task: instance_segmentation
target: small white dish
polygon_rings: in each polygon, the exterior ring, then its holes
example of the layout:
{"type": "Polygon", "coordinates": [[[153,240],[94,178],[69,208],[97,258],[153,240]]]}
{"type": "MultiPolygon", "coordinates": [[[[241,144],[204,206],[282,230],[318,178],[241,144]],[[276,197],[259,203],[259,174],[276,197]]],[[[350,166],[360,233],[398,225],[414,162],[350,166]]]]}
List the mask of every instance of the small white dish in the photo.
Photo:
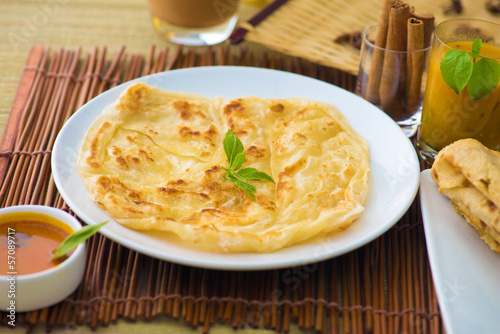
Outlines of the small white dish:
{"type": "MultiPolygon", "coordinates": [[[[25,312],[40,309],[54,304],[61,301],[73,292],[78,286],[83,276],[85,265],[85,243],[78,245],[71,255],[61,263],[49,269],[30,274],[20,275],[0,275],[0,310],[9,312],[11,314],[17,312],[25,312]]],[[[78,230],[82,227],[79,221],[69,214],[63,211],[49,206],[33,205],[20,205],[0,209],[0,216],[12,213],[31,213],[47,215],[54,218],[54,223],[59,223],[68,225],[74,231],[78,230]]]]}
{"type": "Polygon", "coordinates": [[[500,275],[500,254],[492,251],[488,245],[481,240],[477,231],[465,221],[465,219],[456,213],[449,202],[448,198],[438,192],[438,186],[431,177],[429,169],[421,172],[420,198],[423,221],[429,259],[441,313],[443,318],[447,333],[451,334],[466,333],[479,333],[486,334],[499,332],[500,324],[500,286],[498,282],[500,275]]]}

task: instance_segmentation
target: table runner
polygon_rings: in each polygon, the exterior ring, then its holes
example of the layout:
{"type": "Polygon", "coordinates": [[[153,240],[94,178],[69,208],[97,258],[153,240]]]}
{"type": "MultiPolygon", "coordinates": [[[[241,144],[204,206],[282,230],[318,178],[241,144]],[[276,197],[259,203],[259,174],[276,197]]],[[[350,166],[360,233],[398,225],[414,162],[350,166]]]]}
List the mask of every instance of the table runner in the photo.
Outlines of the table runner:
{"type": "MultiPolygon", "coordinates": [[[[87,326],[92,329],[113,324],[120,319],[132,321],[140,319],[151,321],[163,317],[184,321],[186,325],[206,333],[214,323],[222,323],[237,329],[245,327],[264,328],[286,333],[293,327],[323,333],[440,333],[444,332],[428,261],[418,198],[399,222],[385,234],[367,245],[345,255],[322,262],[277,270],[238,272],[193,268],[152,258],[128,249],[99,234],[88,240],[86,270],[80,287],[62,302],[45,309],[17,314],[17,327],[24,326],[28,333],[35,327],[47,330],[70,326],[87,326]]],[[[182,46],[159,49],[152,45],[148,55],[126,53],[125,47],[109,52],[106,47],[95,47],[86,55],[79,49],[54,51],[42,46],[31,47],[19,87],[0,146],[0,207],[21,204],[40,204],[53,206],[72,213],[59,194],[51,177],[50,164],[51,149],[58,131],[73,112],[94,96],[120,83],[144,75],[178,68],[209,65],[237,65],[273,68],[311,76],[353,91],[356,77],[339,70],[315,64],[302,59],[263,53],[255,54],[244,47],[187,48],[182,46]]],[[[6,313],[1,312],[1,328],[8,327],[6,313]]]]}

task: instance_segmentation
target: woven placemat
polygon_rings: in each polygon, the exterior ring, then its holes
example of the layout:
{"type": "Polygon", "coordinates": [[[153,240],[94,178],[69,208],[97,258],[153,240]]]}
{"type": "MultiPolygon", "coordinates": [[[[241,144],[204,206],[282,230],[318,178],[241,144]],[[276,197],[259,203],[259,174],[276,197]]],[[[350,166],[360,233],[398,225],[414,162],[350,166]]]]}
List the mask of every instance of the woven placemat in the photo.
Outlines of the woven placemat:
{"type": "MultiPolygon", "coordinates": [[[[353,74],[357,74],[359,66],[359,49],[347,44],[339,44],[335,42],[338,36],[355,32],[362,32],[368,27],[378,22],[383,0],[289,0],[261,23],[255,27],[247,23],[241,25],[249,31],[246,35],[246,40],[262,44],[270,48],[287,54],[304,58],[321,64],[338,68],[353,74]]],[[[488,11],[486,7],[487,0],[460,0],[455,2],[461,3],[461,11],[454,10],[452,0],[407,0],[406,2],[415,7],[417,14],[433,13],[438,23],[446,19],[458,16],[480,18],[492,21],[500,20],[499,16],[488,11]]]]}
{"type": "MultiPolygon", "coordinates": [[[[323,333],[444,333],[428,262],[419,205],[417,199],[401,220],[385,234],[362,248],[331,260],[278,270],[234,272],[194,268],[152,258],[128,249],[99,234],[88,240],[86,269],[82,282],[76,291],[62,302],[41,310],[17,314],[17,327],[24,327],[28,333],[35,328],[48,330],[78,326],[87,326],[92,329],[111,325],[122,319],[127,321],[165,319],[176,319],[205,333],[217,322],[238,329],[246,327],[263,328],[286,333],[295,328],[323,333]]],[[[64,49],[54,52],[39,46],[31,49],[3,139],[0,145],[0,207],[21,204],[42,204],[57,207],[72,213],[59,194],[51,177],[50,162],[52,146],[59,129],[75,110],[91,98],[120,83],[142,75],[178,68],[205,65],[237,65],[273,68],[308,75],[350,90],[354,89],[355,77],[342,71],[301,60],[253,53],[244,48],[211,48],[195,49],[180,47],[157,49],[152,45],[148,56],[126,53],[123,48],[109,52],[105,47],[93,48],[90,53],[64,49]]],[[[1,332],[8,328],[6,313],[1,313],[1,332]]]]}

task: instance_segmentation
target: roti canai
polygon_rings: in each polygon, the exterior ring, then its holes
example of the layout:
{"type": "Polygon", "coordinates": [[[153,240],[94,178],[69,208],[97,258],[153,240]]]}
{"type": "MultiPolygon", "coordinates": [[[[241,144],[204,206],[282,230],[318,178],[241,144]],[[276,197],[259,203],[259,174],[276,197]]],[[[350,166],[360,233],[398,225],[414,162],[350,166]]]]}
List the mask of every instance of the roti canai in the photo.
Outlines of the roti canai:
{"type": "Polygon", "coordinates": [[[363,212],[369,173],[369,149],[367,141],[353,130],[343,115],[331,104],[298,98],[280,99],[269,99],[246,97],[236,99],[212,98],[186,93],[169,92],[140,82],[129,87],[114,104],[108,106],[87,132],[80,152],[79,170],[93,200],[117,222],[132,229],[169,231],[190,242],[213,244],[228,252],[252,251],[257,252],[270,252],[302,241],[317,235],[345,229],[363,212]],[[225,177],[227,161],[223,146],[223,140],[228,128],[242,141],[246,159],[242,167],[253,167],[273,177],[275,183],[257,180],[247,181],[256,187],[255,200],[225,177]]]}

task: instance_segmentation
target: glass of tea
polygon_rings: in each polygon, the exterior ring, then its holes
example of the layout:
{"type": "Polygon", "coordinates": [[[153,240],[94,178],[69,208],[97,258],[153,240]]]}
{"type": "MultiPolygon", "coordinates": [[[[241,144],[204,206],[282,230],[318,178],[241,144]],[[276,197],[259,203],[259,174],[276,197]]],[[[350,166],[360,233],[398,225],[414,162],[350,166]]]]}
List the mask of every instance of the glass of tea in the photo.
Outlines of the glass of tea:
{"type": "Polygon", "coordinates": [[[213,45],[221,42],[227,39],[231,34],[237,22],[237,13],[239,0],[147,0],[152,16],[152,20],[154,28],[161,36],[174,43],[194,46],[207,45],[213,45]]]}
{"type": "MultiPolygon", "coordinates": [[[[433,163],[435,155],[444,147],[459,139],[468,138],[476,139],[489,148],[495,150],[500,150],[500,84],[491,79],[496,75],[483,68],[480,75],[474,74],[463,89],[452,88],[446,83],[447,71],[446,61],[442,66],[443,57],[451,50],[461,50],[468,63],[475,65],[483,56],[500,63],[500,25],[477,19],[458,18],[447,20],[436,26],[428,72],[427,82],[422,111],[422,118],[417,137],[417,146],[420,156],[429,163],[433,163]],[[492,90],[489,94],[481,94],[482,83],[489,85],[492,90]],[[476,39],[476,48],[480,45],[479,56],[471,52],[476,39]],[[473,85],[470,80],[474,80],[473,85]]],[[[451,65],[457,75],[466,75],[467,71],[457,70],[457,66],[451,65]]]]}

